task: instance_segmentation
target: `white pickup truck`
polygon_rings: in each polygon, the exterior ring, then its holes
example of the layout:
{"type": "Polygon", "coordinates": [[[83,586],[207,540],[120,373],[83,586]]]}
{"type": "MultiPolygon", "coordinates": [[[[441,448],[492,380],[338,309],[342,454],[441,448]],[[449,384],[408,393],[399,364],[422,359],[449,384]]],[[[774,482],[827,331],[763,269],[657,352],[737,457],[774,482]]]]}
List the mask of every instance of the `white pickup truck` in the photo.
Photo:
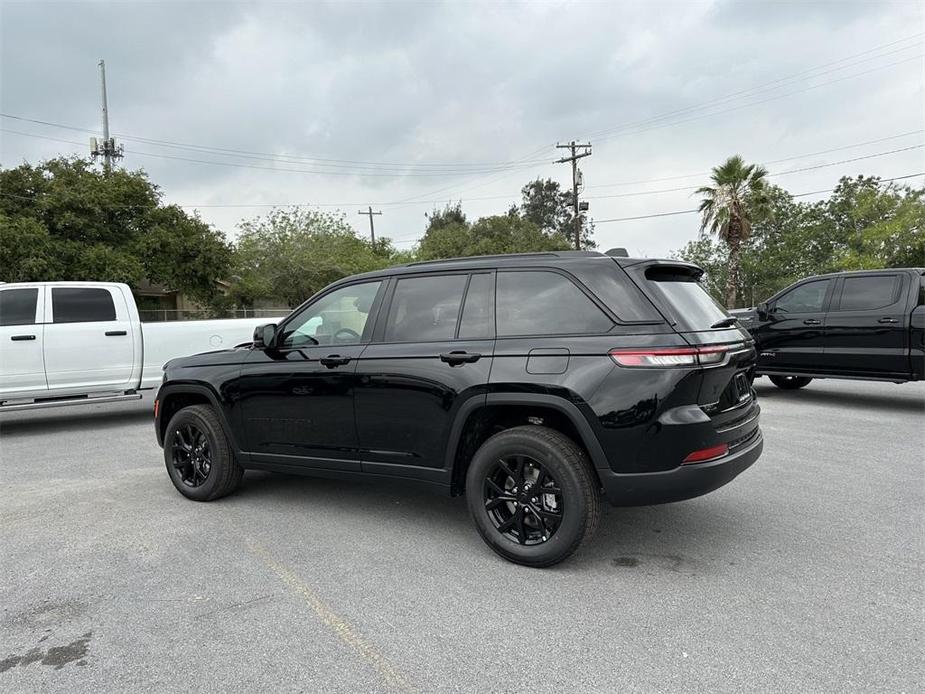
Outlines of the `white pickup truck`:
{"type": "Polygon", "coordinates": [[[142,396],[137,391],[158,387],[162,378],[162,366],[170,359],[223,348],[250,341],[257,325],[279,320],[275,318],[259,318],[141,323],[133,295],[126,284],[83,282],[0,283],[0,412],[43,407],[137,399],[142,396]]]}

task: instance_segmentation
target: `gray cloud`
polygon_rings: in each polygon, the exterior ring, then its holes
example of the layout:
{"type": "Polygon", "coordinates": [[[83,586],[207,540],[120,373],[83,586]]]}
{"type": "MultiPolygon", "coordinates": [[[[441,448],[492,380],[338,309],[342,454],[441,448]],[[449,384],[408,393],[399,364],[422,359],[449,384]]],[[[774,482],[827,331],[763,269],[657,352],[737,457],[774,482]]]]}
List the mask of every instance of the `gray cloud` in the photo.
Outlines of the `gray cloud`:
{"type": "MultiPolygon", "coordinates": [[[[922,27],[922,7],[914,3],[577,3],[486,4],[384,3],[115,3],[3,3],[0,7],[0,103],[4,112],[92,129],[99,127],[96,61],[107,59],[113,131],[129,135],[260,152],[365,161],[466,163],[517,159],[546,145],[539,157],[556,158],[552,144],[701,104],[910,36],[922,27]]],[[[664,120],[594,138],[594,156],[582,162],[594,217],[602,219],[684,209],[693,206],[687,191],[635,197],[596,197],[702,183],[699,179],[604,188],[594,186],[704,171],[734,151],[761,162],[923,128],[921,62],[907,60],[922,53],[922,38],[894,46],[892,55],[835,65],[815,80],[778,84],[778,88],[718,104],[706,118],[701,110],[678,114],[672,127],[651,128],[664,120]],[[849,78],[780,98],[773,97],[844,77],[849,78]],[[851,76],[901,59],[906,62],[865,75],[851,76]]],[[[568,181],[567,168],[548,163],[504,174],[437,178],[316,175],[202,164],[163,157],[182,157],[271,167],[271,162],[223,157],[126,141],[125,166],[146,169],[172,201],[187,204],[312,202],[324,204],[462,199],[471,216],[504,211],[526,181],[540,174],[568,181]]],[[[696,218],[683,216],[597,226],[599,244],[663,255],[696,235],[696,218]]],[[[921,150],[778,179],[795,193],[832,187],[839,175],[866,172],[890,176],[923,170],[921,150]]],[[[0,132],[0,161],[7,165],[85,148],[0,132]]],[[[422,232],[426,203],[385,206],[376,228],[396,239],[411,241],[422,232]]],[[[202,207],[202,216],[232,235],[236,221],[261,209],[202,207]]],[[[921,142],[915,137],[771,168],[796,168],[921,142]]],[[[84,143],[88,134],[2,120],[2,127],[84,143]]],[[[351,205],[343,209],[361,233],[365,228],[351,205]]],[[[277,164],[284,168],[311,168],[307,165],[277,164]]]]}

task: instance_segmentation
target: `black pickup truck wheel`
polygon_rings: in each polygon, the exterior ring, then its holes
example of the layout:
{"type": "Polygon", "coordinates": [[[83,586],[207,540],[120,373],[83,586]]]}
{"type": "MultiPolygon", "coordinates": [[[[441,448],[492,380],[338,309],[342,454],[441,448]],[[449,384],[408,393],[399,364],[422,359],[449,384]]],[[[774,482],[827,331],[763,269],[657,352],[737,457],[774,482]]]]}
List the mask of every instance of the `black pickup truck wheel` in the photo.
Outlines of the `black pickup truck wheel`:
{"type": "Polygon", "coordinates": [[[165,463],[171,480],[177,490],[187,498],[198,501],[210,501],[229,494],[237,488],[243,476],[243,470],[237,462],[218,418],[212,408],[204,405],[196,405],[181,409],[172,417],[167,427],[164,440],[165,463]]]}
{"type": "Polygon", "coordinates": [[[786,376],[769,376],[769,378],[773,384],[779,388],[786,390],[794,390],[802,388],[809,384],[813,379],[810,377],[786,376]]]}
{"type": "Polygon", "coordinates": [[[557,431],[539,426],[524,426],[506,430],[491,437],[477,450],[467,473],[466,486],[467,504],[478,531],[490,548],[509,561],[532,567],[546,567],[563,561],[594,533],[600,514],[600,493],[598,481],[581,449],[570,439],[557,431]]]}

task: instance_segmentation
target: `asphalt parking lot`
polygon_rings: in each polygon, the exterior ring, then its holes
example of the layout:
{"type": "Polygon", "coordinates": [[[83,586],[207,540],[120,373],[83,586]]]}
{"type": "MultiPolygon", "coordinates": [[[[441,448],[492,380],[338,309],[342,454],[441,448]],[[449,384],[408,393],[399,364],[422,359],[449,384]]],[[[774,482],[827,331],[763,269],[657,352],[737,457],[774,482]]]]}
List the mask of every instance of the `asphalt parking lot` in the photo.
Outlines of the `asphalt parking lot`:
{"type": "Polygon", "coordinates": [[[598,535],[582,552],[555,569],[533,570],[508,564],[487,550],[470,525],[464,502],[391,486],[249,473],[237,495],[208,505],[186,501],[170,486],[150,422],[150,398],[135,404],[0,414],[0,690],[7,692],[195,691],[354,692],[871,691],[920,692],[925,671],[922,653],[925,385],[819,381],[798,392],[779,391],[764,379],[757,381],[766,440],[763,459],[729,486],[703,498],[668,506],[605,510],[598,535]]]}

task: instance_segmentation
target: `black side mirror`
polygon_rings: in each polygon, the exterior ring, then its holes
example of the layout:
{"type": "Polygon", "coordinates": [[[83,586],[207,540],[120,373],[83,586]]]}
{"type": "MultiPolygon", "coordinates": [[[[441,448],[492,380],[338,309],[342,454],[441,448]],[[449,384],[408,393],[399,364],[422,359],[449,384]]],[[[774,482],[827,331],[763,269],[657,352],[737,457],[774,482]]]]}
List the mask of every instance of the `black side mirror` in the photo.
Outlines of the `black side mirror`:
{"type": "Polygon", "coordinates": [[[762,302],[756,307],[757,313],[759,319],[764,320],[770,315],[770,308],[768,302],[762,302]]]}
{"type": "Polygon", "coordinates": [[[276,324],[269,323],[257,326],[254,331],[253,338],[253,347],[256,349],[264,349],[272,346],[276,335],[276,324]]]}

